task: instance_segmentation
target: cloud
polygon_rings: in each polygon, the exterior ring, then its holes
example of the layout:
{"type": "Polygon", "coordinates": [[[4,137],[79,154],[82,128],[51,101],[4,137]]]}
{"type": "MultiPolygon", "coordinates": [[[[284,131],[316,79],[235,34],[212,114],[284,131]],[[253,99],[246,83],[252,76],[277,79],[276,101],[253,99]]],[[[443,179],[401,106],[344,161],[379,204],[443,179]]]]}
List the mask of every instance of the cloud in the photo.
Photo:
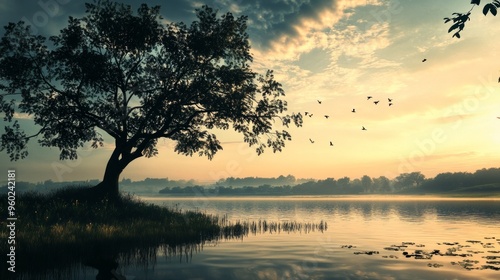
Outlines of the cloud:
{"type": "Polygon", "coordinates": [[[254,5],[250,5],[241,10],[248,13],[252,23],[250,30],[256,30],[255,39],[257,46],[263,49],[274,48],[279,48],[282,43],[288,44],[298,42],[302,37],[307,36],[311,30],[318,30],[330,25],[337,12],[337,1],[331,0],[315,0],[307,1],[302,0],[293,2],[287,1],[255,1],[254,5]]]}
{"type": "Polygon", "coordinates": [[[468,119],[472,118],[476,116],[476,114],[454,114],[456,115],[438,117],[434,119],[434,122],[438,124],[445,124],[454,123],[458,123],[466,119],[468,119]]]}
{"type": "MultiPolygon", "coordinates": [[[[394,92],[404,87],[400,80],[392,79],[389,85],[378,83],[381,75],[386,76],[391,75],[399,68],[400,63],[387,58],[378,57],[378,53],[392,43],[389,37],[389,24],[377,19],[366,6],[367,1],[342,1],[334,2],[322,1],[329,4],[329,9],[322,11],[315,9],[301,16],[297,14],[293,30],[277,29],[274,33],[282,35],[269,42],[269,49],[253,49],[255,69],[264,69],[270,65],[275,71],[277,79],[284,85],[288,91],[293,93],[294,101],[302,103],[319,98],[326,98],[340,95],[365,94],[375,90],[383,91],[387,93],[394,92]],[[317,12],[314,18],[307,17],[315,12],[317,12]],[[377,85],[385,88],[376,88],[372,85],[377,85]],[[372,79],[377,83],[369,83],[372,79]]],[[[372,1],[367,4],[383,12],[389,9],[376,1],[372,1]]]]}
{"type": "Polygon", "coordinates": [[[451,158],[456,158],[458,157],[462,159],[462,160],[465,158],[469,158],[474,156],[478,154],[475,152],[462,152],[460,153],[450,153],[436,154],[426,155],[425,158],[427,160],[431,160],[429,161],[435,160],[439,160],[451,158]]]}

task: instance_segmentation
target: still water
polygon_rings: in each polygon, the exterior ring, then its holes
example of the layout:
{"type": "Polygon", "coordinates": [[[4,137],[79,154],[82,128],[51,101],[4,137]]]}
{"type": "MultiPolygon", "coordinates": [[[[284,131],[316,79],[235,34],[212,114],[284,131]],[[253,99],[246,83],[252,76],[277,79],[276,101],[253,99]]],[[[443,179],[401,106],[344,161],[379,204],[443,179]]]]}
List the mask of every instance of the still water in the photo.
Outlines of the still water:
{"type": "MultiPolygon", "coordinates": [[[[199,197],[140,197],[145,201],[174,209],[199,211],[209,214],[224,216],[231,221],[252,222],[265,221],[277,224],[296,222],[305,224],[326,222],[327,230],[283,232],[256,232],[242,238],[206,243],[173,252],[159,248],[146,263],[141,262],[128,264],[121,262],[117,272],[128,279],[326,279],[500,279],[500,199],[450,199],[412,196],[408,197],[359,196],[311,197],[199,197]]],[[[96,279],[97,270],[83,265],[78,265],[68,271],[55,271],[48,277],[35,279],[96,279]]]]}
{"type": "Polygon", "coordinates": [[[121,273],[129,279],[500,279],[500,200],[437,199],[410,197],[327,197],[205,198],[156,198],[141,198],[158,205],[187,210],[195,210],[218,215],[227,215],[229,220],[254,221],[261,219],[270,221],[327,222],[328,228],[325,232],[266,233],[250,235],[241,239],[224,241],[206,245],[200,250],[186,257],[158,256],[154,265],[147,268],[131,266],[121,268],[121,273]]]}

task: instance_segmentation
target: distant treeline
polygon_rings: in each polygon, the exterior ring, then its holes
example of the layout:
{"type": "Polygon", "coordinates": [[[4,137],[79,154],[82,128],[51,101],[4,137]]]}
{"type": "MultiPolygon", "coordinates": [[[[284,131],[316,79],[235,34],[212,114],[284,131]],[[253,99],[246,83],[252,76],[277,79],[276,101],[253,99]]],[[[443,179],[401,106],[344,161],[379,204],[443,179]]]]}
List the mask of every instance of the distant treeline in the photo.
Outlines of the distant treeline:
{"type": "MultiPolygon", "coordinates": [[[[157,194],[159,190],[168,187],[188,186],[196,184],[198,183],[194,180],[170,180],[167,178],[147,178],[140,181],[133,181],[129,179],[122,179],[120,182],[120,189],[125,192],[141,194],[153,193],[157,194]]],[[[61,188],[71,186],[96,186],[101,180],[93,179],[94,180],[78,181],[68,181],[58,182],[50,180],[34,183],[22,181],[16,181],[16,191],[19,192],[34,191],[44,193],[52,191],[61,188]]],[[[7,190],[6,182],[0,189],[0,193],[6,193],[7,190]]]]}
{"type": "MultiPolygon", "coordinates": [[[[97,180],[75,181],[71,181],[55,182],[51,180],[46,180],[46,181],[34,183],[23,181],[16,181],[15,188],[15,192],[20,193],[30,191],[34,191],[42,193],[46,193],[54,190],[70,186],[93,186],[99,183],[101,181],[97,180]]],[[[0,194],[7,193],[7,185],[5,182],[0,189],[0,194]]]]}
{"type": "Polygon", "coordinates": [[[293,186],[313,180],[314,179],[298,179],[291,175],[285,176],[281,175],[278,177],[265,178],[259,177],[252,177],[238,178],[230,177],[223,179],[218,180],[214,185],[219,187],[223,186],[240,187],[255,187],[267,185],[274,186],[284,186],[286,185],[293,186]]]}
{"type": "MultiPolygon", "coordinates": [[[[420,172],[404,173],[393,179],[382,176],[374,178],[365,175],[360,178],[352,179],[348,177],[343,177],[338,179],[328,178],[323,180],[305,179],[298,179],[291,175],[268,178],[253,177],[239,178],[230,177],[222,179],[211,185],[203,185],[194,180],[170,180],[166,178],[149,178],[139,181],[133,181],[129,179],[121,179],[120,184],[120,191],[141,195],[160,194],[175,195],[326,195],[349,194],[378,194],[401,193],[428,193],[461,192],[467,193],[476,192],[495,192],[500,193],[500,168],[478,169],[473,173],[464,172],[442,173],[433,178],[427,178],[420,172]]],[[[16,181],[16,192],[28,191],[47,192],[63,187],[72,186],[94,186],[101,181],[96,179],[95,180],[64,182],[55,182],[51,180],[35,183],[16,181]]],[[[6,183],[0,189],[0,193],[7,193],[6,183]]]]}
{"type": "Polygon", "coordinates": [[[200,185],[168,187],[160,190],[160,194],[179,195],[296,195],[331,195],[354,194],[425,193],[437,193],[462,192],[466,193],[477,192],[500,192],[500,168],[479,169],[473,173],[463,172],[449,173],[441,173],[433,178],[427,178],[420,172],[405,173],[401,174],[392,180],[384,176],[375,178],[365,175],[360,178],[352,179],[345,177],[337,179],[332,178],[328,178],[324,180],[312,180],[294,185],[286,184],[279,186],[274,186],[270,184],[263,184],[259,186],[249,186],[239,187],[218,185],[209,187],[200,185]]]}
{"type": "MultiPolygon", "coordinates": [[[[171,180],[167,178],[148,178],[138,181],[133,181],[124,177],[119,183],[121,191],[138,194],[156,194],[162,189],[170,187],[185,187],[202,184],[194,180],[171,180]]],[[[258,186],[268,184],[273,186],[284,185],[295,185],[314,179],[296,179],[293,175],[284,176],[282,175],[275,178],[248,177],[244,178],[237,178],[231,177],[218,180],[215,184],[205,185],[205,187],[226,186],[230,186],[238,188],[246,186],[258,186]]],[[[20,181],[16,181],[16,191],[21,192],[30,191],[47,192],[64,187],[71,186],[93,186],[98,184],[100,180],[95,179],[83,181],[70,181],[58,182],[50,180],[35,183],[20,181]]],[[[0,189],[0,193],[7,193],[6,183],[0,189]]]]}

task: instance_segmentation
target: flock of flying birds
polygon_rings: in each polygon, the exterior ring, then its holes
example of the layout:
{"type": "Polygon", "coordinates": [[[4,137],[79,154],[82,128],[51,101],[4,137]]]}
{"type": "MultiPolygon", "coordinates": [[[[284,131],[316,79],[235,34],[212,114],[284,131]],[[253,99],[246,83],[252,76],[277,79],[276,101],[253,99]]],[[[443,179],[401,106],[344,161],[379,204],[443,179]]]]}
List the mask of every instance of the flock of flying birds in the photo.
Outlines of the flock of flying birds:
{"type": "MultiPolygon", "coordinates": [[[[389,98],[387,98],[388,104],[388,106],[392,106],[393,104],[393,99],[389,98]]],[[[311,113],[306,111],[304,114],[304,115],[309,117],[313,117],[314,114],[311,113]]],[[[376,105],[378,105],[380,101],[381,100],[374,100],[376,101],[371,101],[376,105]]],[[[315,142],[313,139],[309,138],[309,140],[313,145],[315,142]]],[[[367,96],[367,100],[373,99],[373,96],[367,96]]],[[[335,146],[334,145],[332,141],[329,141],[329,145],[331,146],[335,146]]],[[[322,101],[321,100],[317,100],[318,104],[322,105],[322,101]]],[[[351,112],[354,113],[356,113],[356,109],[354,107],[351,112]]],[[[361,129],[361,130],[365,131],[367,130],[363,125],[361,129]]],[[[327,119],[331,116],[327,115],[325,115],[323,116],[327,119]]]]}
{"type": "MultiPolygon", "coordinates": [[[[388,104],[388,106],[392,106],[393,104],[393,99],[389,98],[387,98],[388,104]]],[[[313,117],[313,114],[309,112],[305,112],[305,116],[313,117]]],[[[376,100],[372,102],[376,105],[380,102],[380,100],[376,100]]],[[[309,140],[313,145],[315,142],[313,139],[309,138],[309,140]]],[[[334,145],[332,141],[329,141],[329,145],[331,146],[335,146],[334,145]]],[[[373,98],[373,96],[367,96],[367,100],[369,100],[373,98]]],[[[317,100],[318,104],[322,105],[322,101],[321,100],[317,100]]],[[[354,113],[356,113],[356,109],[354,107],[351,112],[354,113]]],[[[365,131],[367,130],[363,125],[361,129],[361,130],[365,131]]],[[[325,115],[323,116],[327,119],[331,116],[327,115],[325,115]]],[[[422,62],[426,62],[427,60],[425,57],[422,61],[422,62]]],[[[499,79],[499,84],[500,82],[500,77],[499,79]]]]}
{"type": "MultiPolygon", "coordinates": [[[[388,102],[388,106],[392,106],[393,104],[393,99],[389,98],[387,98],[388,102]]],[[[305,112],[305,116],[313,117],[313,114],[308,112],[305,112]]],[[[380,101],[380,100],[376,100],[372,102],[377,106],[380,101]]],[[[313,145],[315,142],[313,139],[309,138],[309,140],[313,145]]],[[[335,146],[334,145],[332,141],[329,141],[329,145],[331,146],[335,146]]],[[[322,101],[321,100],[317,100],[318,104],[322,105],[322,101]]],[[[373,98],[372,96],[367,96],[367,100],[369,100],[373,98]]],[[[354,113],[356,113],[356,109],[354,107],[351,112],[354,113]]],[[[361,130],[365,131],[367,130],[363,125],[361,129],[361,130]]],[[[327,115],[325,115],[323,116],[327,119],[331,116],[327,115]]],[[[427,60],[425,57],[422,61],[422,62],[426,62],[427,60]]],[[[498,83],[500,83],[500,76],[498,79],[498,83]]],[[[500,117],[498,117],[496,118],[500,119],[500,117]]]]}

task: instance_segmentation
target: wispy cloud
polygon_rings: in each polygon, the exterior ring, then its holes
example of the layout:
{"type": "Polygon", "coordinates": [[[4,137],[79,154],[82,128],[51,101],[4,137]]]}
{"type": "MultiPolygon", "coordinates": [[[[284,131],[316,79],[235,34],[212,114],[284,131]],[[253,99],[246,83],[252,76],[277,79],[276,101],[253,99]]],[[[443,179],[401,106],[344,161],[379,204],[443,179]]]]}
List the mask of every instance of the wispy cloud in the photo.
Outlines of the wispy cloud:
{"type": "Polygon", "coordinates": [[[476,116],[475,114],[454,114],[456,115],[438,117],[434,119],[434,122],[437,124],[442,124],[455,123],[460,122],[466,119],[472,118],[476,116]]]}
{"type": "Polygon", "coordinates": [[[427,160],[433,161],[434,160],[440,160],[452,158],[456,158],[458,157],[462,159],[473,157],[477,155],[477,153],[475,152],[462,152],[460,153],[450,153],[436,154],[428,155],[424,158],[427,160]]]}

